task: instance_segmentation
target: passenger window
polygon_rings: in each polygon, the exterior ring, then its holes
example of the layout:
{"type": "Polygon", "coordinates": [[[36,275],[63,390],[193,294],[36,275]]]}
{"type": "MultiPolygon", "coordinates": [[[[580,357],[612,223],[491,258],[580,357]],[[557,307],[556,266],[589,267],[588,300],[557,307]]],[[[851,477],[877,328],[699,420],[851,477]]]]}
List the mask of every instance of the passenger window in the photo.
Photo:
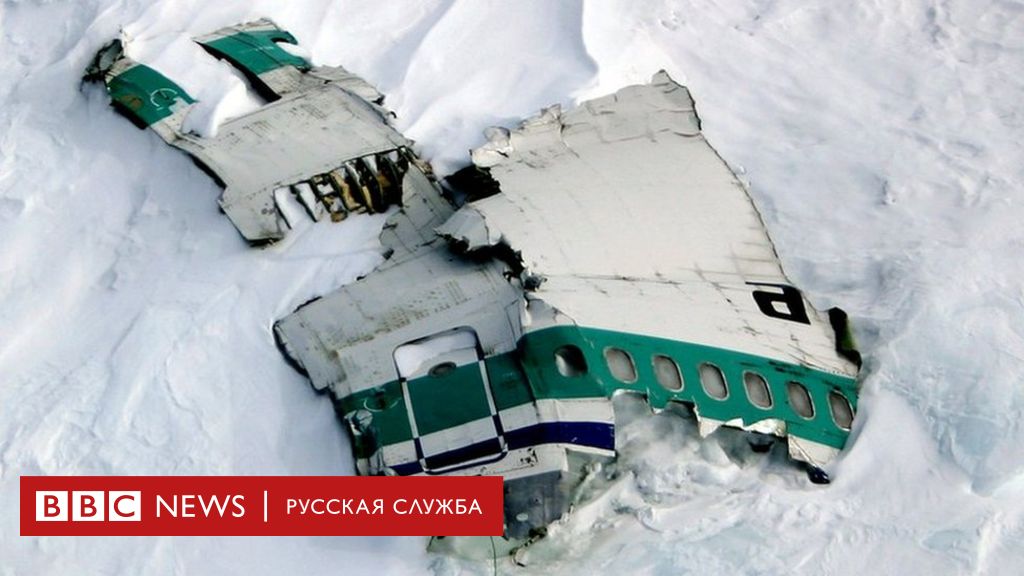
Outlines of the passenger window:
{"type": "Polygon", "coordinates": [[[790,405],[795,412],[803,418],[808,419],[813,418],[815,412],[812,400],[805,386],[798,382],[791,381],[787,383],[787,397],[790,405]]]}
{"type": "Polygon", "coordinates": [[[704,390],[710,397],[721,400],[728,396],[728,390],[725,378],[721,370],[716,365],[709,363],[704,363],[700,365],[699,371],[701,383],[704,390]]]}
{"type": "Polygon", "coordinates": [[[612,375],[618,380],[625,383],[631,383],[637,381],[637,373],[635,364],[630,354],[622,349],[613,347],[605,348],[604,354],[608,367],[612,375]]]}
{"type": "Polygon", "coordinates": [[[678,365],[669,357],[662,355],[654,355],[652,360],[655,374],[658,383],[667,390],[675,392],[682,390],[683,386],[683,382],[678,365]]]}
{"type": "Polygon", "coordinates": [[[852,423],[854,416],[852,408],[847,398],[837,391],[834,390],[829,392],[828,399],[832,418],[837,427],[847,431],[851,429],[852,423]]]}
{"type": "Polygon", "coordinates": [[[560,374],[565,377],[579,377],[587,374],[587,365],[586,360],[581,350],[577,347],[573,345],[565,345],[557,349],[554,354],[556,366],[560,374]]]}
{"type": "Polygon", "coordinates": [[[766,380],[761,375],[753,372],[744,372],[744,384],[746,393],[749,400],[754,406],[764,409],[772,408],[773,402],[766,380]]]}

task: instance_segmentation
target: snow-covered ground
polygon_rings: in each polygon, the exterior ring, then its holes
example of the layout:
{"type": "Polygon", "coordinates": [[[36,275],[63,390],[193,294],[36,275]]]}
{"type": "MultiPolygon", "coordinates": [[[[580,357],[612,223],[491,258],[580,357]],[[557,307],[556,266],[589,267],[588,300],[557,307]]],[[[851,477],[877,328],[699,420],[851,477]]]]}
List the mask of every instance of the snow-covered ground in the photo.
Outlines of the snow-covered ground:
{"type": "Polygon", "coordinates": [[[113,113],[99,88],[80,89],[79,76],[96,49],[124,28],[134,57],[161,68],[208,104],[191,125],[208,131],[227,115],[259,104],[236,76],[189,43],[189,36],[266,15],[294,33],[318,63],[345,65],[385,91],[403,129],[442,172],[460,166],[488,124],[509,125],[553,102],[566,104],[648,79],[660,67],[691,88],[711,142],[748,182],[787,270],[819,308],[841,304],[852,314],[867,362],[856,430],[827,487],[812,486],[777,453],[762,457],[732,448],[729,435],[699,443],[691,421],[623,406],[637,417],[621,428],[624,455],[593,499],[531,552],[531,569],[499,565],[502,572],[561,574],[632,573],[1020,574],[1024,569],[1024,258],[1024,3],[1007,0],[837,2],[825,0],[355,1],[7,0],[0,4],[0,477],[0,574],[93,574],[490,573],[491,565],[428,555],[422,538],[21,538],[17,533],[19,474],[350,474],[348,443],[329,406],[283,360],[271,341],[270,323],[304,301],[364,272],[375,263],[378,216],[307,228],[278,247],[251,250],[217,210],[218,188],[183,155],[113,113]]]}

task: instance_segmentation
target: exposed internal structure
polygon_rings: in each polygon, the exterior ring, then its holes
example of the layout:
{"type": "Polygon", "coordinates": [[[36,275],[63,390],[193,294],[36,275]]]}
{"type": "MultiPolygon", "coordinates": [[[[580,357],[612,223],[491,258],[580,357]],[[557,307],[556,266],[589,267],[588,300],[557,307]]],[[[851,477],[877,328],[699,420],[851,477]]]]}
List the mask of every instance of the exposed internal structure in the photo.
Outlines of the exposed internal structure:
{"type": "Polygon", "coordinates": [[[313,218],[340,220],[351,212],[393,209],[380,237],[387,259],[374,273],[304,306],[274,325],[279,345],[292,362],[307,373],[315,389],[328,391],[351,433],[359,474],[502,475],[506,481],[506,536],[527,538],[564,514],[591,464],[616,457],[612,396],[624,392],[642,395],[655,410],[676,402],[691,409],[704,436],[723,426],[748,430],[754,442],[785,437],[791,457],[810,466],[815,478],[846,443],[856,410],[858,360],[841,311],[816,312],[786,278],[762,222],[744,187],[703,137],[690,93],[662,72],[647,85],[632,86],[566,111],[551,107],[514,130],[492,130],[489,142],[472,153],[473,165],[451,178],[467,201],[451,202],[406,140],[388,124],[379,93],[339,68],[314,68],[276,44],[295,40],[266,20],[223,30],[198,40],[207,50],[237,66],[270,103],[254,113],[227,122],[213,139],[183,133],[180,125],[193,99],[157,71],[127,59],[117,43],[101,51],[89,74],[103,79],[116,105],[138,124],[154,128],[163,139],[192,155],[225,185],[221,206],[245,237],[254,242],[278,240],[288,226],[274,200],[280,194],[294,194],[313,218]]]}
{"type": "Polygon", "coordinates": [[[691,407],[705,436],[723,425],[787,439],[791,457],[809,464],[817,475],[846,442],[856,405],[856,356],[844,341],[844,315],[834,310],[831,321],[812,309],[784,275],[760,219],[744,188],[703,138],[688,92],[661,72],[650,85],[630,87],[567,112],[552,108],[473,152],[475,182],[490,177],[499,193],[474,200],[456,210],[442,203],[410,202],[390,220],[381,242],[396,253],[376,273],[305,306],[278,323],[275,330],[288,355],[304,367],[317,388],[330,390],[353,435],[361,474],[501,474],[507,479],[506,534],[522,538],[561,516],[590,462],[615,457],[613,395],[625,391],[643,395],[656,410],[675,402],[691,407]],[[414,228],[422,244],[397,246],[393,236],[409,236],[414,228]]]}
{"type": "Polygon", "coordinates": [[[315,67],[282,48],[281,44],[295,44],[294,37],[265,20],[224,29],[196,40],[210,53],[234,65],[268,103],[253,113],[224,122],[214,137],[204,137],[183,131],[183,122],[196,100],[157,70],[129,59],[118,39],[100,51],[85,77],[104,82],[115,107],[139,126],[152,128],[166,142],[188,153],[225,188],[219,203],[240,233],[252,243],[271,242],[283,238],[289,226],[277,204],[281,194],[294,194],[316,221],[326,217],[338,222],[351,212],[381,212],[401,201],[404,174],[412,157],[408,150],[411,143],[387,124],[380,94],[361,79],[338,67],[315,67]]]}

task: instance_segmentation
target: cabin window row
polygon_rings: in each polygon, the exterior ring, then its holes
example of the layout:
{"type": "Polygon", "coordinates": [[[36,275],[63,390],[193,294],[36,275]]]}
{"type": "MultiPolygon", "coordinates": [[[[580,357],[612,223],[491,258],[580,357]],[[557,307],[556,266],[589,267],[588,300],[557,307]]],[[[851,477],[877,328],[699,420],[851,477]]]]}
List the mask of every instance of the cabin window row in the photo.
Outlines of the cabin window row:
{"type": "MultiPolygon", "coordinates": [[[[753,371],[743,371],[743,386],[748,401],[757,408],[766,410],[774,407],[774,400],[767,381],[761,374],[753,371]]],[[[723,400],[729,397],[729,386],[724,374],[718,366],[705,362],[700,365],[699,374],[702,387],[707,395],[718,400],[723,400]]],[[[814,401],[805,385],[796,381],[787,381],[786,386],[786,399],[789,405],[798,416],[809,420],[815,418],[816,410],[814,401]]],[[[850,430],[853,419],[853,411],[848,399],[838,391],[830,390],[827,398],[831,417],[836,426],[844,430],[850,430]]]]}
{"type": "MultiPolygon", "coordinates": [[[[630,353],[618,347],[609,347],[604,350],[605,361],[612,376],[623,383],[636,383],[638,376],[636,365],[630,353]]],[[[729,385],[722,370],[714,363],[704,362],[699,365],[698,373],[702,389],[710,397],[717,400],[726,400],[730,395],[729,385]]],[[[669,356],[654,354],[651,361],[654,374],[659,385],[671,392],[678,392],[683,389],[684,383],[678,364],[669,356]]],[[[766,379],[759,373],[746,370],[743,374],[743,385],[747,400],[757,408],[767,410],[774,407],[774,400],[766,379]]],[[[588,370],[585,356],[577,346],[565,345],[555,351],[556,368],[564,377],[576,377],[585,375],[588,370]]],[[[786,398],[789,405],[800,417],[809,420],[815,418],[816,408],[810,393],[802,383],[790,380],[786,385],[786,398]]],[[[847,398],[835,389],[828,393],[829,412],[834,423],[843,430],[850,430],[853,418],[853,409],[847,398]]]]}
{"type": "MultiPolygon", "coordinates": [[[[760,374],[753,371],[743,371],[744,391],[749,402],[758,408],[766,410],[774,407],[774,401],[767,380],[760,374]]],[[[705,362],[700,365],[699,374],[702,387],[707,395],[718,400],[723,400],[729,397],[729,386],[724,374],[718,366],[705,362]]],[[[816,412],[814,401],[805,385],[796,381],[787,381],[786,386],[786,400],[795,413],[806,420],[814,419],[816,412]]],[[[830,390],[827,398],[831,417],[836,426],[844,430],[850,430],[853,419],[853,411],[849,400],[837,390],[830,390]]]]}

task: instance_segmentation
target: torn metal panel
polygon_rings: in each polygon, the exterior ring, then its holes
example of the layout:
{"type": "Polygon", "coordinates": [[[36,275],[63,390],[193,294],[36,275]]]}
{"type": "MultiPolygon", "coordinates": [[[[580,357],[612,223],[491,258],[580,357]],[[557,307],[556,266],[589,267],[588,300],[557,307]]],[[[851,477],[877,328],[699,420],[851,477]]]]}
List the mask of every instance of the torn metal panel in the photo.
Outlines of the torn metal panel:
{"type": "Polygon", "coordinates": [[[471,252],[496,246],[502,241],[501,235],[492,230],[488,225],[482,214],[476,210],[469,208],[456,211],[443,225],[437,227],[436,232],[441,236],[471,252]]]}
{"type": "Polygon", "coordinates": [[[609,364],[608,349],[630,358],[632,379],[641,381],[651,359],[668,358],[678,365],[680,389],[666,396],[658,373],[645,384],[630,382],[612,371],[603,373],[609,389],[635,389],[647,395],[656,408],[671,400],[694,404],[705,433],[724,425],[798,438],[796,444],[830,448],[790,450],[793,457],[819,467],[844,444],[850,424],[842,414],[855,403],[857,364],[837,340],[837,327],[811,307],[785,277],[759,216],[743,186],[703,138],[690,94],[661,72],[649,86],[630,87],[565,112],[553,106],[514,131],[491,131],[489,143],[473,152],[473,161],[500,185],[501,193],[465,205],[439,232],[465,240],[484,231],[512,247],[523,261],[524,276],[540,279],[532,295],[582,327],[585,337],[576,343],[588,364],[609,364]],[[800,413],[786,394],[791,384],[806,389],[807,402],[824,408],[837,398],[843,408],[800,413]],[[763,384],[766,403],[754,405],[742,382],[751,374],[763,384]],[[710,363],[721,376],[721,395],[710,392],[699,367],[710,363]],[[619,334],[617,346],[605,333],[619,334]]]}
{"type": "Polygon", "coordinates": [[[401,210],[390,218],[380,239],[391,257],[373,274],[303,307],[274,326],[284,351],[307,371],[315,387],[330,391],[351,432],[361,474],[501,474],[507,479],[506,534],[522,538],[562,514],[589,464],[615,456],[612,397],[623,391],[642,394],[655,410],[679,402],[693,407],[702,436],[726,425],[759,435],[788,436],[790,456],[819,469],[845,444],[855,411],[857,365],[847,341],[845,318],[833,312],[826,321],[787,280],[757,211],[743,186],[702,136],[690,93],[660,72],[649,85],[629,87],[566,112],[551,107],[514,130],[489,130],[489,143],[473,152],[474,169],[461,171],[461,194],[472,201],[456,210],[431,187],[422,171],[409,170],[401,210]],[[472,334],[472,339],[454,347],[455,334],[472,334]]]}
{"type": "Polygon", "coordinates": [[[308,304],[276,324],[276,329],[286,344],[288,353],[306,370],[317,389],[330,386],[336,396],[343,397],[399,378],[393,354],[399,346],[450,328],[467,327],[474,330],[485,353],[489,355],[511,352],[520,336],[518,321],[521,292],[506,280],[501,270],[487,263],[468,264],[449,252],[442,243],[422,251],[398,266],[389,266],[364,279],[308,304]]]}
{"type": "Polygon", "coordinates": [[[339,87],[326,85],[316,90],[281,99],[251,114],[226,122],[212,139],[182,134],[173,144],[191,154],[217,175],[226,188],[219,203],[241,234],[251,241],[279,239],[285,234],[273,200],[273,189],[309,182],[330,211],[350,211],[352,206],[374,212],[383,211],[392,199],[371,192],[378,186],[376,172],[365,164],[393,152],[394,163],[408,162],[401,150],[411,144],[386,124],[377,112],[339,87]],[[331,203],[325,199],[336,196],[338,201],[331,203]]]}
{"type": "Polygon", "coordinates": [[[473,160],[499,182],[502,193],[471,204],[523,257],[525,267],[540,275],[653,279],[665,281],[737,281],[786,282],[757,212],[737,179],[703,138],[689,93],[661,72],[649,86],[627,88],[614,95],[587,102],[566,113],[552,107],[509,134],[501,134],[473,153],[473,160]]]}
{"type": "Polygon", "coordinates": [[[289,226],[275,200],[275,192],[284,188],[299,198],[313,218],[340,221],[351,212],[381,212],[400,202],[406,172],[422,170],[409,151],[411,143],[390,126],[387,113],[378,105],[383,97],[364,81],[340,68],[316,67],[283,49],[280,44],[294,44],[294,38],[266,19],[252,23],[227,28],[197,40],[210,52],[239,68],[271,103],[249,114],[223,123],[215,136],[205,137],[183,131],[183,120],[194,100],[162,74],[125,56],[119,40],[100,51],[85,77],[103,81],[116,106],[138,125],[151,127],[168,143],[188,153],[225,188],[219,204],[243,236],[251,242],[269,242],[283,238],[289,226]]]}
{"type": "MultiPolygon", "coordinates": [[[[292,34],[279,28],[268,20],[262,19],[254,22],[224,28],[208,35],[196,38],[196,42],[215,55],[230,62],[237,68],[258,81],[261,75],[283,68],[291,68],[298,72],[311,70],[311,65],[303,58],[283,48],[282,44],[298,45],[292,34]]],[[[270,85],[264,84],[274,94],[280,96],[284,91],[273,90],[270,85]]]]}
{"type": "MultiPolygon", "coordinates": [[[[614,95],[586,103],[565,114],[553,108],[473,152],[475,163],[488,167],[503,192],[462,208],[484,217],[486,227],[518,251],[528,272],[548,279],[537,294],[580,323],[726,347],[796,363],[807,363],[835,373],[856,374],[847,361],[834,353],[835,343],[830,325],[817,314],[809,314],[809,323],[783,322],[762,313],[752,294],[757,289],[774,294],[788,284],[758,214],[742,185],[703,138],[689,93],[661,72],[649,87],[625,89],[614,95]],[[657,304],[636,308],[634,300],[658,298],[657,304]],[[678,322],[664,323],[665,316],[682,319],[678,322]]],[[[810,310],[805,300],[793,303],[810,310]]]]}
{"type": "Polygon", "coordinates": [[[349,73],[341,67],[314,67],[304,58],[286,49],[285,45],[297,46],[297,42],[292,34],[279,28],[269,19],[261,19],[253,22],[227,27],[196,39],[199,44],[210,53],[229,62],[246,76],[257,91],[267,100],[275,100],[290,93],[311,89],[326,83],[336,84],[368,102],[380,104],[384,98],[376,89],[359,77],[349,73]]]}
{"type": "Polygon", "coordinates": [[[112,105],[140,128],[150,127],[166,141],[172,142],[180,131],[185,117],[195,101],[186,91],[156,70],[133,60],[125,55],[122,40],[114,40],[99,50],[85,73],[85,79],[104,82],[111,97],[112,105]]]}
{"type": "Polygon", "coordinates": [[[655,410],[678,402],[692,406],[703,436],[725,425],[760,435],[788,436],[790,455],[818,469],[844,446],[855,413],[857,365],[847,341],[845,319],[833,312],[827,321],[789,283],[747,191],[701,135],[699,120],[687,90],[660,72],[650,85],[629,87],[566,112],[551,107],[514,130],[491,130],[488,144],[472,153],[476,167],[462,178],[469,203],[455,211],[419,168],[407,170],[401,209],[390,218],[380,238],[390,256],[375,273],[303,307],[275,324],[275,334],[286,354],[307,371],[315,388],[329,390],[349,427],[361,474],[501,474],[507,479],[506,532],[522,538],[564,513],[589,464],[615,456],[612,397],[623,391],[642,394],[655,410]]]}

